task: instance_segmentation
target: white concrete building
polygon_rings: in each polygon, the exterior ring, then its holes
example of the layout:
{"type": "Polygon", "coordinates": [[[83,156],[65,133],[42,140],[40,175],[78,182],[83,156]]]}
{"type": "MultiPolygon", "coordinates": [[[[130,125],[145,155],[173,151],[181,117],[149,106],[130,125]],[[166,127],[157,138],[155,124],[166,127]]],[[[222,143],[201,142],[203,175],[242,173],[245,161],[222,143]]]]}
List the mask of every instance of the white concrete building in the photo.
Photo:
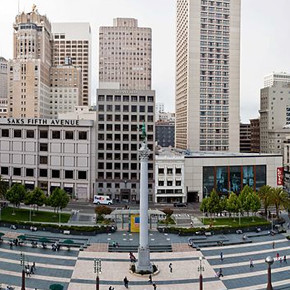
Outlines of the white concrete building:
{"type": "Polygon", "coordinates": [[[90,120],[68,120],[46,119],[31,119],[21,118],[19,119],[9,118],[0,120],[0,173],[3,179],[11,183],[18,182],[24,184],[27,188],[32,189],[37,186],[41,188],[48,194],[52,192],[54,188],[59,187],[65,189],[72,197],[84,200],[88,200],[92,198],[94,190],[95,170],[95,130],[94,121],[90,120]]]}
{"type": "Polygon", "coordinates": [[[66,64],[66,59],[69,58],[71,59],[71,64],[76,67],[81,69],[82,90],[80,103],[77,105],[82,105],[86,106],[90,105],[91,99],[90,101],[91,91],[90,93],[91,85],[91,28],[89,23],[75,22],[77,23],[71,22],[73,23],[52,23],[52,32],[53,36],[52,49],[52,62],[53,66],[58,66],[66,64]]]}
{"type": "Polygon", "coordinates": [[[286,136],[290,134],[290,130],[288,125],[290,125],[290,83],[284,82],[278,81],[280,82],[274,82],[272,86],[261,89],[260,96],[260,137],[261,153],[276,153],[283,154],[283,144],[285,140],[286,136]]]}
{"type": "Polygon", "coordinates": [[[186,202],[187,200],[186,190],[185,186],[184,179],[185,174],[184,169],[184,156],[181,154],[176,154],[167,149],[163,149],[159,154],[155,156],[155,190],[154,203],[163,203],[186,202]]]}
{"type": "Polygon", "coordinates": [[[271,87],[277,82],[289,83],[290,81],[290,74],[286,73],[287,72],[282,72],[278,73],[272,72],[272,73],[264,77],[264,88],[269,87],[271,87]]]}
{"type": "Polygon", "coordinates": [[[239,152],[240,93],[240,20],[241,0],[232,1],[228,0],[213,1],[201,0],[177,0],[177,28],[176,53],[176,148],[198,151],[220,151],[239,152]]]}

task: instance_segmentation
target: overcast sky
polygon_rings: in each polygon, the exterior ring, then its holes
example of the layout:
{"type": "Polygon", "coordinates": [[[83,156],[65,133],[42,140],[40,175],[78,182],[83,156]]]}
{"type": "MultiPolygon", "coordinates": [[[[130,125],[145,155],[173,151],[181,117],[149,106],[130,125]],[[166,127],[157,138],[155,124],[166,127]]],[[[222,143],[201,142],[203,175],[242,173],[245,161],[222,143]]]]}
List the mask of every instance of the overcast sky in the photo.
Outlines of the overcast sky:
{"type": "MultiPolygon", "coordinates": [[[[18,0],[1,0],[2,7],[0,11],[0,56],[7,58],[12,58],[12,49],[13,23],[19,7],[20,11],[31,12],[32,3],[36,4],[40,14],[46,14],[51,22],[90,22],[92,29],[92,102],[95,103],[95,93],[98,83],[98,27],[112,25],[114,17],[130,17],[137,18],[140,26],[151,27],[153,31],[153,79],[152,88],[156,90],[157,101],[165,103],[166,110],[174,111],[175,79],[175,0],[18,0]]],[[[290,7],[290,0],[242,0],[241,67],[241,118],[245,123],[250,118],[258,117],[259,101],[259,91],[263,84],[263,76],[274,71],[281,71],[290,72],[290,19],[289,15],[290,7]]]]}

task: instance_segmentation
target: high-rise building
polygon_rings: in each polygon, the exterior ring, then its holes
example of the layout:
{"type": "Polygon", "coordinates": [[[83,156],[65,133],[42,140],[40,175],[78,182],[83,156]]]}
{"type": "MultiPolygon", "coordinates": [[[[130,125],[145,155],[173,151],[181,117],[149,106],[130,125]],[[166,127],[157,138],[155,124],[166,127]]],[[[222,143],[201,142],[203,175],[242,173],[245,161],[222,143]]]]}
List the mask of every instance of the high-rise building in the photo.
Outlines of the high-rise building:
{"type": "Polygon", "coordinates": [[[242,123],[240,123],[240,152],[243,153],[247,153],[251,152],[251,128],[250,124],[242,123]]]}
{"type": "Polygon", "coordinates": [[[174,147],[175,145],[175,124],[174,122],[158,121],[155,124],[155,139],[158,145],[162,147],[174,147]]]}
{"type": "Polygon", "coordinates": [[[260,94],[260,139],[261,153],[274,153],[283,154],[283,144],[286,138],[290,133],[289,124],[290,126],[290,83],[278,81],[279,82],[274,82],[272,86],[261,89],[260,94]]]}
{"type": "Polygon", "coordinates": [[[151,90],[151,28],[138,27],[137,19],[125,18],[116,18],[112,27],[100,27],[99,36],[99,88],[97,92],[97,125],[98,129],[97,146],[97,190],[99,194],[106,194],[115,200],[131,202],[138,201],[140,196],[140,179],[138,151],[141,145],[141,135],[140,128],[143,123],[146,127],[148,146],[151,150],[148,165],[149,200],[153,201],[154,187],[154,166],[155,122],[155,91],[151,90]]]}
{"type": "Polygon", "coordinates": [[[254,153],[260,153],[260,119],[258,118],[256,119],[250,119],[251,133],[251,152],[254,153]]]}
{"type": "Polygon", "coordinates": [[[7,116],[7,66],[8,62],[7,61],[4,57],[0,57],[0,118],[6,118],[7,116]]]}
{"type": "Polygon", "coordinates": [[[81,74],[82,76],[81,68],[73,66],[69,63],[66,65],[56,66],[52,67],[50,72],[51,84],[51,102],[50,113],[52,118],[58,118],[58,115],[62,113],[74,112],[76,107],[82,102],[82,81],[81,74]]]}
{"type": "Polygon", "coordinates": [[[283,72],[277,73],[274,72],[264,77],[264,87],[269,87],[273,86],[276,82],[284,82],[289,83],[290,81],[290,74],[286,73],[287,72],[283,72]]]}
{"type": "Polygon", "coordinates": [[[22,12],[16,16],[14,26],[14,47],[13,60],[9,61],[8,74],[8,115],[11,117],[43,118],[50,117],[50,77],[49,73],[51,65],[51,25],[46,16],[40,15],[34,5],[31,12],[27,13],[22,12]]]}
{"type": "Polygon", "coordinates": [[[113,26],[100,27],[99,34],[99,88],[137,90],[151,90],[151,33],[151,28],[139,27],[137,19],[127,18],[115,18],[113,26]]]}
{"type": "Polygon", "coordinates": [[[53,58],[52,62],[54,66],[66,65],[67,58],[71,60],[71,65],[81,69],[82,88],[81,97],[81,101],[77,104],[82,106],[86,106],[90,105],[90,97],[91,75],[91,29],[89,23],[52,23],[53,43],[52,41],[53,58]]]}
{"type": "Polygon", "coordinates": [[[206,151],[226,151],[239,152],[240,90],[240,19],[241,1],[221,0],[217,1],[209,0],[177,0],[177,30],[176,55],[176,148],[206,151]]]}

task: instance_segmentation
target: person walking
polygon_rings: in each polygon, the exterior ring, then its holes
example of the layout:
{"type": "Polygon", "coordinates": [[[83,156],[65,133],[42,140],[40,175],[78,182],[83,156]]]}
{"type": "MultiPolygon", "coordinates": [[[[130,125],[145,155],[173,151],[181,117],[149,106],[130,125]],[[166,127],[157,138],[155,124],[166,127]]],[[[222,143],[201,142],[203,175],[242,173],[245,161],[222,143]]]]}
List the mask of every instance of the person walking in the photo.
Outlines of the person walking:
{"type": "Polygon", "coordinates": [[[129,281],[125,275],[124,281],[123,279],[124,283],[124,285],[127,289],[128,287],[129,281]]]}
{"type": "Polygon", "coordinates": [[[250,262],[250,268],[253,268],[254,267],[253,263],[253,259],[251,257],[250,262]]]}
{"type": "Polygon", "coordinates": [[[153,289],[156,290],[157,288],[156,284],[154,282],[153,287],[153,289]]]}
{"type": "Polygon", "coordinates": [[[223,251],[222,253],[221,251],[220,256],[221,261],[223,261],[223,251]]]}
{"type": "Polygon", "coordinates": [[[222,268],[220,268],[218,276],[220,279],[220,277],[224,277],[224,276],[222,272],[222,268]]]}
{"type": "Polygon", "coordinates": [[[172,263],[170,263],[169,266],[170,273],[172,273],[173,272],[172,263]]]}
{"type": "Polygon", "coordinates": [[[278,262],[279,259],[279,253],[277,251],[276,258],[278,262]]]}
{"type": "Polygon", "coordinates": [[[285,254],[283,258],[284,263],[288,264],[287,263],[287,259],[285,254]]]}
{"type": "Polygon", "coordinates": [[[273,240],[272,247],[274,250],[275,248],[275,242],[273,240]]]}
{"type": "Polygon", "coordinates": [[[152,275],[150,273],[148,282],[152,284],[153,283],[152,280],[152,275]]]}

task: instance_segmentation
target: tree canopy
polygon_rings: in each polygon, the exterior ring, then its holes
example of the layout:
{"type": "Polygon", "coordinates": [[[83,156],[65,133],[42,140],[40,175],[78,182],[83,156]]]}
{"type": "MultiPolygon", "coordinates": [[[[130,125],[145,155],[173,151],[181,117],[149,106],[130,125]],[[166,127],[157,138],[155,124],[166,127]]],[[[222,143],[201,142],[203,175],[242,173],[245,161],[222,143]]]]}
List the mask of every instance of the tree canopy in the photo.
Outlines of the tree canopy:
{"type": "Polygon", "coordinates": [[[19,206],[21,202],[23,202],[25,198],[26,194],[26,190],[24,186],[25,185],[23,185],[19,183],[15,183],[7,192],[6,195],[6,199],[10,202],[16,206],[19,206]]]}
{"type": "Polygon", "coordinates": [[[69,201],[69,197],[67,193],[63,189],[57,188],[55,188],[52,193],[47,200],[48,205],[49,205],[58,211],[66,207],[69,201]]]}

